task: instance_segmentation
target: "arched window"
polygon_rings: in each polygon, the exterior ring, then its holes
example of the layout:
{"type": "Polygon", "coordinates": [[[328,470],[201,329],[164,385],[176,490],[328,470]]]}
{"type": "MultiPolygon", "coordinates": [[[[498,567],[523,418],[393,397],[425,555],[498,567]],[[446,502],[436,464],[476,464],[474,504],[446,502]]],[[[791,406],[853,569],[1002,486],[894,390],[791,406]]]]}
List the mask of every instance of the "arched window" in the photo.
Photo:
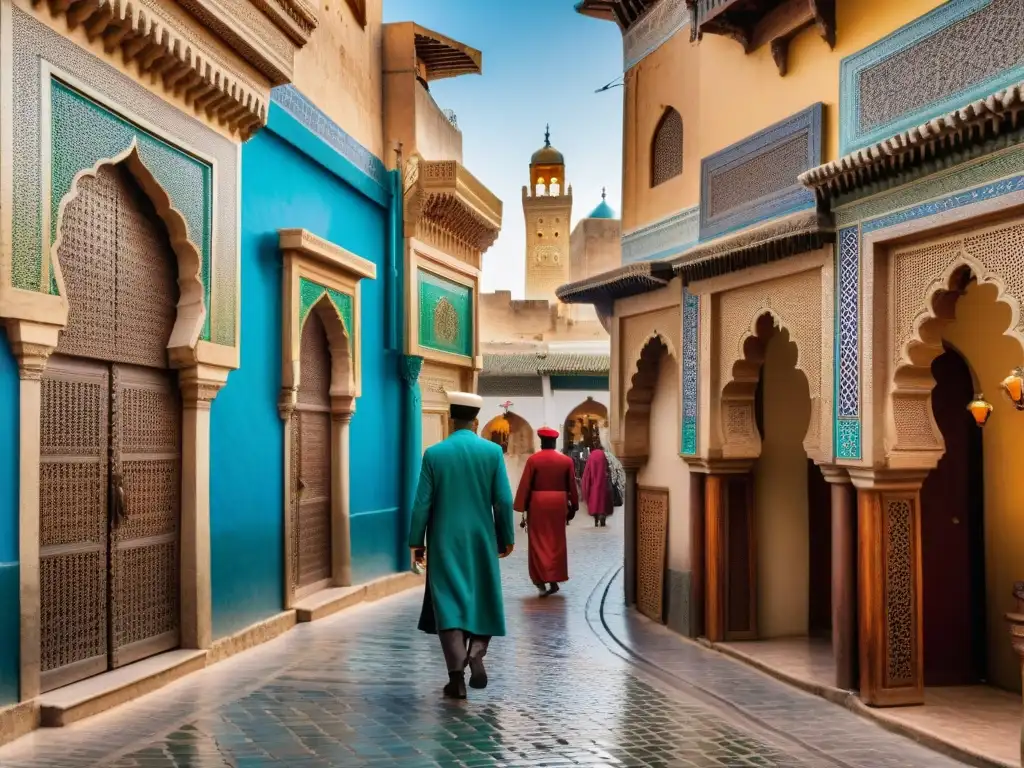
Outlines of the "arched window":
{"type": "Polygon", "coordinates": [[[550,188],[550,194],[553,196],[558,196],[560,193],[560,185],[557,180],[553,179],[550,188]]]}
{"type": "Polygon", "coordinates": [[[546,192],[545,180],[542,178],[538,178],[535,189],[535,196],[545,196],[546,192]]]}
{"type": "Polygon", "coordinates": [[[651,187],[655,187],[682,173],[683,161],[683,124],[681,116],[674,108],[668,107],[654,132],[651,149],[651,187]]]}

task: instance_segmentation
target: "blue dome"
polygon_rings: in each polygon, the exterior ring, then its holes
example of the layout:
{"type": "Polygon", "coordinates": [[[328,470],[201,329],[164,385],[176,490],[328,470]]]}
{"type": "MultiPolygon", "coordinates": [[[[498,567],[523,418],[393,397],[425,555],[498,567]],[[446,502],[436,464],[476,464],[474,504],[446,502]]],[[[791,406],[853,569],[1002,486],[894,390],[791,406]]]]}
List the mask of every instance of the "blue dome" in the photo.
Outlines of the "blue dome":
{"type": "Polygon", "coordinates": [[[591,212],[587,218],[596,219],[616,219],[617,215],[610,205],[607,204],[606,199],[606,193],[603,189],[602,194],[602,200],[591,212]]]}

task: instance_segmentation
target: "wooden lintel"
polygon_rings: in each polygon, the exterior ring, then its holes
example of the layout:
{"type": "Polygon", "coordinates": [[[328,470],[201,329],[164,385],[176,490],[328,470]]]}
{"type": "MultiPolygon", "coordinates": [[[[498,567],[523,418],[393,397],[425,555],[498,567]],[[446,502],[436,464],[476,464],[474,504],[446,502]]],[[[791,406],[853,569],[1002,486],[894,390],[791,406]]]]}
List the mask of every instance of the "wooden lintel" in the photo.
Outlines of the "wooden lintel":
{"type": "Polygon", "coordinates": [[[764,15],[754,28],[751,38],[751,49],[755,50],[778,39],[792,37],[795,33],[811,24],[815,19],[812,7],[813,0],[786,0],[764,15]]]}

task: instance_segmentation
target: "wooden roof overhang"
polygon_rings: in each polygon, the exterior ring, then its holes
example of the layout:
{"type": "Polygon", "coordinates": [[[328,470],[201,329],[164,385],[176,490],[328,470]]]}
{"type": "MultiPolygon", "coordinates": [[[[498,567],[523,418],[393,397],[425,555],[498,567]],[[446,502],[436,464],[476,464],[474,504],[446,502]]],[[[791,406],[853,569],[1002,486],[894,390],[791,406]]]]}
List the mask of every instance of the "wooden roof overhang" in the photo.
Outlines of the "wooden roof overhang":
{"type": "Polygon", "coordinates": [[[816,250],[836,241],[834,222],[830,215],[811,210],[802,212],[768,222],[762,225],[697,246],[671,261],[675,274],[682,277],[684,285],[780,260],[792,256],[816,250]]]}
{"type": "Polygon", "coordinates": [[[628,30],[649,9],[660,1],[665,2],[669,0],[579,0],[575,6],[576,12],[594,18],[616,22],[622,31],[628,30]]]}
{"type": "Polygon", "coordinates": [[[788,66],[788,50],[790,41],[803,30],[813,26],[832,49],[835,45],[835,0],[685,0],[690,11],[691,41],[699,40],[703,34],[713,34],[728,37],[740,43],[745,53],[749,53],[770,44],[772,56],[781,75],[785,76],[788,66]]]}
{"type": "Polygon", "coordinates": [[[427,161],[416,156],[407,166],[404,183],[404,198],[407,223],[415,224],[421,219],[453,237],[477,253],[482,253],[493,245],[501,229],[503,210],[502,202],[466,169],[456,161],[427,161]]]}
{"type": "Polygon", "coordinates": [[[843,195],[889,183],[896,183],[903,177],[922,168],[951,159],[959,161],[1019,142],[1024,138],[1024,81],[911,129],[803,173],[798,177],[801,183],[815,190],[818,200],[824,203],[843,195]]]}
{"type": "Polygon", "coordinates": [[[419,25],[414,25],[415,54],[418,60],[424,65],[427,81],[449,78],[467,74],[482,74],[482,52],[419,25]]]}
{"type": "Polygon", "coordinates": [[[667,285],[673,278],[673,269],[670,263],[662,261],[653,261],[628,264],[583,280],[561,286],[556,291],[557,298],[565,304],[593,304],[599,306],[606,306],[619,299],[656,290],[667,285]]]}

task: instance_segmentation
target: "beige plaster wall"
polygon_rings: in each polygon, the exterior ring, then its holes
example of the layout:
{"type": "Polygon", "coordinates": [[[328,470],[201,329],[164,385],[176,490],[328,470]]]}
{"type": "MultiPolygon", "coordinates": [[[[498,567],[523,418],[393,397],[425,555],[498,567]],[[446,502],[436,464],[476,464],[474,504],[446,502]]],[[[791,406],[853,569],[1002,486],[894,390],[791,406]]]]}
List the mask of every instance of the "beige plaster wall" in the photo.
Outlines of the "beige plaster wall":
{"type": "Polygon", "coordinates": [[[758,626],[759,635],[764,638],[806,635],[808,630],[809,552],[807,458],[803,445],[809,422],[811,409],[807,382],[803,373],[796,369],[797,349],[786,331],[774,334],[768,343],[762,372],[764,427],[761,455],[754,467],[757,550],[758,626]]]}
{"type": "Polygon", "coordinates": [[[567,341],[592,341],[608,339],[608,334],[600,324],[595,313],[590,314],[559,311],[576,308],[565,305],[550,304],[545,300],[512,300],[509,290],[479,294],[479,306],[480,338],[482,344],[518,342],[567,341]]]}
{"type": "Polygon", "coordinates": [[[436,161],[455,161],[462,164],[463,159],[462,142],[462,134],[443,113],[440,107],[434,100],[431,94],[417,82],[414,89],[415,97],[415,149],[424,159],[436,161]]]}
{"type": "Polygon", "coordinates": [[[995,408],[983,432],[986,557],[986,582],[988,627],[989,683],[1014,691],[1021,691],[1020,662],[1012,651],[1004,614],[1016,608],[1011,593],[1013,582],[1024,579],[1024,510],[1021,505],[1024,494],[1024,473],[1020,472],[1019,456],[1024,413],[1018,413],[1004,396],[997,396],[998,384],[1022,360],[1020,343],[1003,334],[1011,324],[1010,308],[996,300],[995,286],[972,284],[956,305],[956,320],[946,328],[943,335],[966,358],[978,383],[995,408]]]}
{"type": "Polygon", "coordinates": [[[638,474],[638,483],[643,486],[669,489],[669,505],[668,566],[674,570],[687,572],[690,568],[690,544],[688,510],[689,494],[689,472],[685,463],[679,456],[680,426],[681,422],[680,405],[681,394],[679,364],[670,354],[663,353],[659,366],[658,380],[650,412],[650,443],[648,461],[638,474]]]}
{"type": "Polygon", "coordinates": [[[582,219],[575,227],[570,237],[570,281],[574,282],[589,278],[621,266],[621,222],[616,219],[582,219]]]}
{"type": "Polygon", "coordinates": [[[389,162],[383,152],[381,31],[382,21],[382,0],[366,0],[367,27],[363,29],[356,20],[345,0],[325,0],[320,6],[318,26],[307,45],[296,54],[294,85],[348,133],[370,151],[389,162]]]}

